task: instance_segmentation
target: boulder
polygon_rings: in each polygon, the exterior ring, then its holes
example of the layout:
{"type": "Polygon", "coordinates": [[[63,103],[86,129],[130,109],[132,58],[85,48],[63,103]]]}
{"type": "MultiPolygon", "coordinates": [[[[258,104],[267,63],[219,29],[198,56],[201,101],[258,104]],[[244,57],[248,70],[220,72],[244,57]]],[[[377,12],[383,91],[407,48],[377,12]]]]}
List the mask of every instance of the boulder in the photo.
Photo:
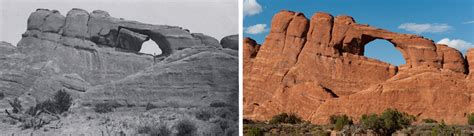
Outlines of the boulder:
{"type": "Polygon", "coordinates": [[[37,9],[35,12],[31,13],[28,19],[27,24],[27,30],[40,30],[42,25],[44,24],[46,17],[52,12],[47,9],[37,9]]]}
{"type": "Polygon", "coordinates": [[[227,36],[221,39],[220,44],[221,44],[223,48],[228,48],[236,50],[238,50],[239,40],[239,36],[237,35],[231,35],[227,36]]]}
{"type": "Polygon", "coordinates": [[[41,31],[45,32],[58,33],[62,28],[65,23],[66,18],[62,15],[57,10],[53,10],[45,19],[43,24],[41,28],[41,31]]]}
{"type": "Polygon", "coordinates": [[[222,48],[222,47],[218,40],[214,38],[204,34],[200,33],[192,33],[192,36],[200,40],[203,46],[209,46],[218,48],[222,48]]]}
{"type": "Polygon", "coordinates": [[[65,26],[64,26],[62,35],[70,37],[80,38],[84,39],[88,39],[89,38],[89,34],[87,32],[88,28],[89,14],[88,12],[82,9],[73,8],[73,9],[68,12],[66,17],[65,26]]]}

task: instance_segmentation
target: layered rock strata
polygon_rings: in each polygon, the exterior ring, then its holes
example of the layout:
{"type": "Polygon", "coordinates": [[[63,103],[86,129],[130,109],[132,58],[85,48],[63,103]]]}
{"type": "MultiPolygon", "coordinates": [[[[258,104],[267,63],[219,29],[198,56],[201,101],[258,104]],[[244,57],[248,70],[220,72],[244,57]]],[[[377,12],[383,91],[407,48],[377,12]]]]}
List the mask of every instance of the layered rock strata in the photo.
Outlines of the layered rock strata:
{"type": "Polygon", "coordinates": [[[445,45],[436,44],[431,40],[417,35],[403,34],[396,33],[362,24],[357,24],[351,16],[340,16],[334,17],[330,14],[319,12],[314,14],[309,21],[302,13],[284,10],[274,15],[272,20],[270,32],[267,36],[262,46],[257,46],[256,42],[248,38],[244,39],[244,117],[250,119],[265,120],[281,112],[293,112],[315,123],[327,123],[329,116],[333,114],[346,114],[356,119],[363,114],[380,112],[387,108],[396,108],[422,118],[432,118],[446,121],[450,123],[465,123],[465,117],[467,113],[474,112],[474,105],[470,99],[474,89],[471,84],[474,80],[465,77],[470,71],[470,59],[473,53],[468,52],[467,61],[459,51],[445,45]],[[379,39],[389,41],[402,54],[406,64],[396,66],[364,56],[364,46],[370,42],[379,39]]]}

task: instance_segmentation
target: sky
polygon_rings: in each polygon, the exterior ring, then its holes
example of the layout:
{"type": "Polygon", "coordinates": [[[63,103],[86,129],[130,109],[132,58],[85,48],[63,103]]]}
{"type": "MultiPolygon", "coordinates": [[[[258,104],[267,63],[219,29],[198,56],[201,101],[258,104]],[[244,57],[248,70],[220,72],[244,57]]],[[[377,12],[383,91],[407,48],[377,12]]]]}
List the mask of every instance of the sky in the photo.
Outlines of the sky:
{"type": "MultiPolygon", "coordinates": [[[[90,12],[97,9],[108,11],[112,17],[121,18],[138,21],[143,23],[179,26],[189,30],[194,33],[203,33],[219,40],[225,36],[237,34],[239,26],[238,0],[40,0],[0,0],[0,41],[5,41],[16,45],[21,38],[21,34],[25,32],[29,15],[38,8],[55,9],[65,16],[70,9],[75,8],[79,8],[84,9],[90,12]]],[[[161,52],[154,42],[147,42],[143,45],[142,52],[153,54],[154,53],[159,54],[161,52]]]]}
{"type": "MultiPolygon", "coordinates": [[[[259,43],[263,43],[265,37],[269,32],[270,23],[273,15],[284,9],[304,13],[308,19],[316,12],[324,12],[332,14],[333,16],[342,15],[348,15],[353,17],[357,23],[364,24],[368,24],[375,27],[399,33],[416,34],[431,39],[436,43],[442,43],[459,50],[464,54],[468,48],[474,48],[474,0],[385,0],[382,2],[379,0],[355,0],[351,1],[345,0],[295,0],[291,1],[273,0],[244,0],[244,23],[244,37],[250,37],[259,43]]],[[[400,52],[395,49],[388,41],[382,40],[376,40],[365,45],[365,56],[378,59],[395,65],[406,64],[400,52]]]]}

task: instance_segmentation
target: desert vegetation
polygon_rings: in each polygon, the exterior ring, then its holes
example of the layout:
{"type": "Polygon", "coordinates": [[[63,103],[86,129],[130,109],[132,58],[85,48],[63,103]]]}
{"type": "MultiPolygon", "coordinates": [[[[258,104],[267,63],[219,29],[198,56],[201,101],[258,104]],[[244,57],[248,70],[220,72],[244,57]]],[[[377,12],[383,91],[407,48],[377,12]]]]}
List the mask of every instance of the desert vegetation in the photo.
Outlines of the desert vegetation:
{"type": "Polygon", "coordinates": [[[196,135],[197,129],[194,123],[188,120],[182,120],[178,122],[176,126],[175,126],[178,132],[177,135],[182,136],[192,136],[196,135]]]}
{"type": "Polygon", "coordinates": [[[120,107],[121,105],[113,103],[98,103],[94,105],[94,111],[98,113],[104,113],[113,112],[115,108],[120,107]]]}
{"type": "Polygon", "coordinates": [[[292,113],[288,114],[286,113],[283,113],[276,115],[272,117],[272,119],[268,122],[271,124],[285,123],[294,124],[300,123],[302,121],[301,118],[296,115],[297,114],[292,113]]]}
{"type": "MultiPolygon", "coordinates": [[[[333,115],[328,119],[329,124],[312,124],[308,121],[300,120],[296,123],[287,121],[290,117],[301,119],[295,114],[282,113],[274,116],[268,121],[255,121],[244,119],[244,132],[246,136],[262,136],[267,134],[274,135],[329,135],[332,133],[336,133],[336,135],[367,135],[367,134],[383,136],[396,134],[409,135],[430,135],[437,136],[460,135],[472,135],[472,131],[474,130],[474,126],[470,125],[448,125],[443,121],[439,121],[429,118],[422,119],[419,123],[414,123],[418,120],[414,116],[400,111],[396,109],[387,109],[379,114],[366,114],[359,117],[357,123],[354,122],[352,117],[343,114],[341,115],[333,115]]],[[[467,123],[472,123],[469,121],[474,121],[474,114],[469,114],[467,117],[467,123]]]]}
{"type": "Polygon", "coordinates": [[[396,131],[401,129],[406,128],[411,125],[412,122],[416,121],[415,117],[406,113],[398,111],[399,110],[393,109],[387,109],[379,115],[375,114],[366,115],[366,114],[361,116],[360,120],[360,124],[363,129],[372,131],[374,133],[382,135],[390,135],[396,131]]]}
{"type": "Polygon", "coordinates": [[[7,110],[5,111],[10,118],[17,121],[23,123],[19,126],[23,129],[30,129],[28,128],[38,129],[54,120],[59,120],[61,116],[58,115],[68,111],[73,101],[71,95],[64,90],[59,90],[54,94],[52,98],[40,102],[36,102],[36,105],[30,107],[26,110],[23,109],[21,102],[18,98],[14,98],[11,102],[10,100],[9,103],[12,108],[11,113],[7,110]]]}
{"type": "Polygon", "coordinates": [[[467,121],[469,125],[474,125],[474,113],[472,113],[467,116],[467,121]]]}
{"type": "Polygon", "coordinates": [[[334,125],[334,129],[338,131],[342,130],[344,126],[353,125],[353,123],[352,119],[351,119],[346,115],[331,115],[329,121],[330,119],[330,124],[334,125]]]}
{"type": "Polygon", "coordinates": [[[154,122],[154,123],[143,124],[139,126],[138,125],[137,132],[139,134],[146,134],[152,136],[170,136],[171,134],[171,130],[165,126],[165,125],[154,122]]]}

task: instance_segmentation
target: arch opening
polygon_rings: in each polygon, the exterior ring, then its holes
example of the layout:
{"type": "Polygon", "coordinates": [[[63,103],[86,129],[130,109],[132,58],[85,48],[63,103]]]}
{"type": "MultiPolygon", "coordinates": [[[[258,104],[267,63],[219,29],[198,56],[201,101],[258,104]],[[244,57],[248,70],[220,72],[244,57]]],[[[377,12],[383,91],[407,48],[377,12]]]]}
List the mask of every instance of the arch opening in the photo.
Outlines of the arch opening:
{"type": "Polygon", "coordinates": [[[156,41],[150,40],[148,40],[143,43],[139,52],[141,53],[148,54],[155,56],[163,54],[162,53],[162,51],[158,44],[158,43],[154,42],[156,41]]]}
{"type": "Polygon", "coordinates": [[[406,64],[406,62],[402,54],[393,44],[386,40],[380,39],[376,39],[364,45],[364,56],[382,61],[391,64],[395,66],[399,66],[405,64],[406,64]]]}

